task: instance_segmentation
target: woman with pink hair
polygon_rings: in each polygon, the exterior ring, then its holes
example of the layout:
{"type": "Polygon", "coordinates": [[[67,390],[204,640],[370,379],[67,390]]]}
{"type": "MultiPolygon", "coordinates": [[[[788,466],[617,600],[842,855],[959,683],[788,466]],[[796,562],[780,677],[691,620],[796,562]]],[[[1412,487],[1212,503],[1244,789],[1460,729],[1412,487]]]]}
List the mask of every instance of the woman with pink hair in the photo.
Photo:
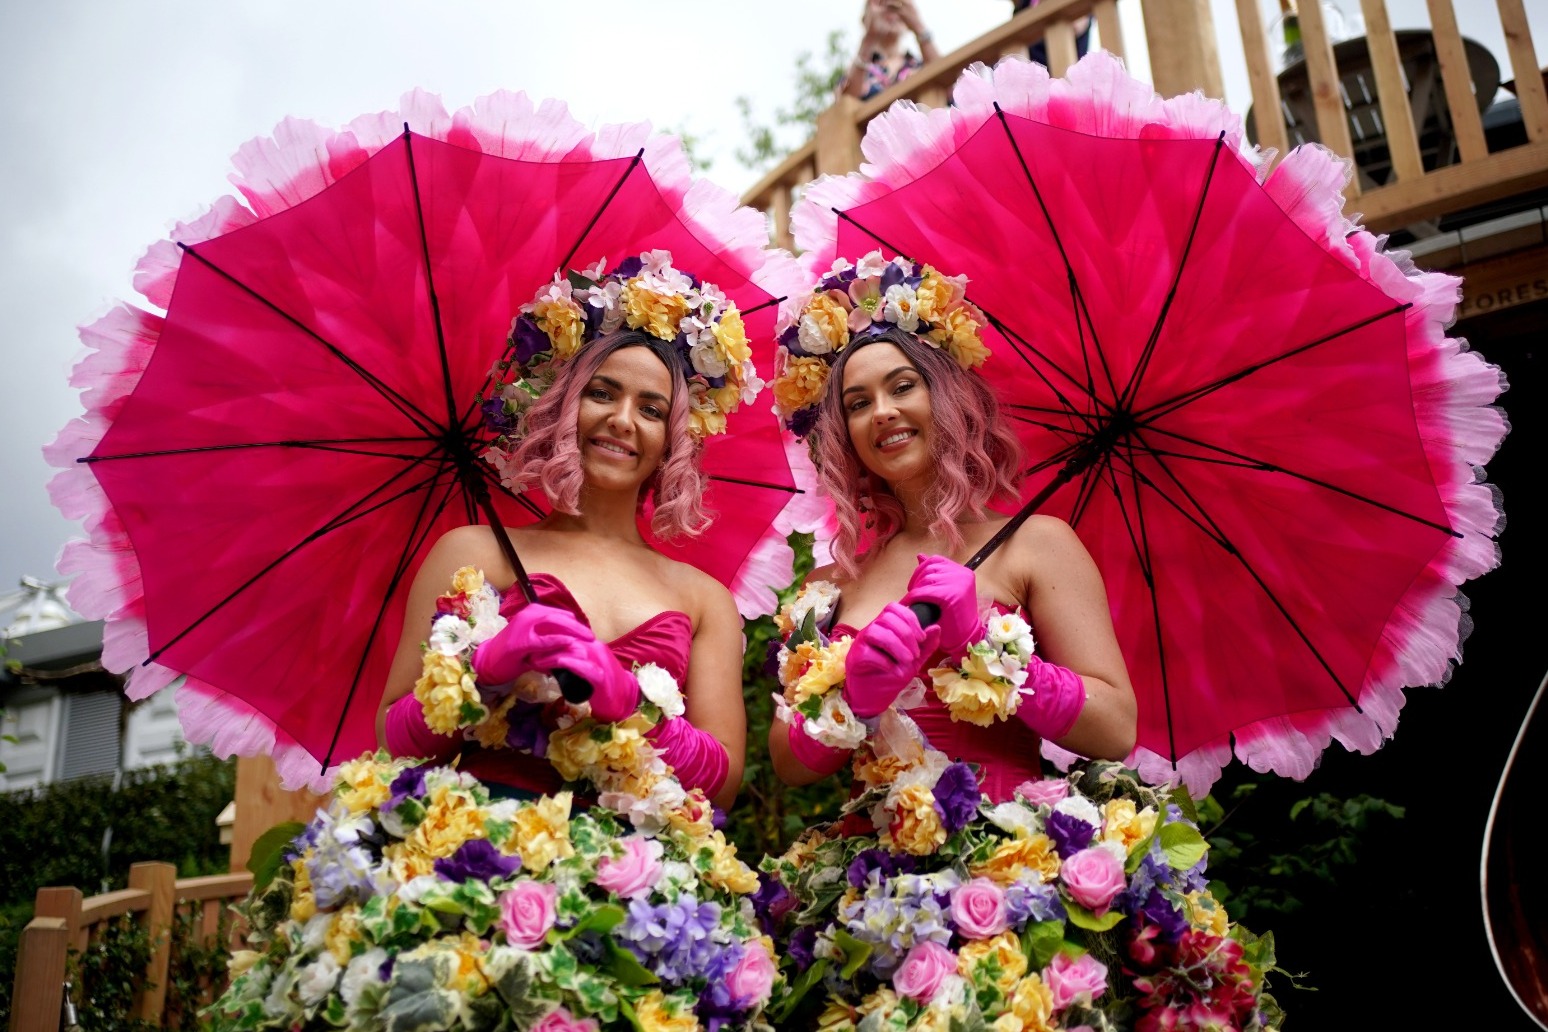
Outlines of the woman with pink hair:
{"type": "Polygon", "coordinates": [[[964,280],[873,251],[854,265],[840,261],[782,330],[773,394],[790,430],[806,439],[838,522],[831,565],[812,572],[796,616],[832,642],[848,637],[840,689],[820,712],[786,708],[770,730],[770,750],[776,770],[788,784],[810,783],[838,770],[878,716],[900,700],[934,749],[981,767],[981,789],[994,801],[1009,799],[1016,785],[1040,776],[1039,743],[1043,738],[1089,758],[1122,759],[1134,748],[1136,703],[1115,635],[1100,573],[1068,523],[1036,514],[1007,536],[975,572],[961,564],[1008,524],[989,504],[1016,501],[1020,464],[1019,442],[998,414],[994,394],[976,369],[989,355],[978,334],[984,318],[963,296],[964,280]],[[994,661],[973,675],[971,650],[994,661]],[[918,677],[927,687],[922,697],[906,690],[918,677]],[[989,686],[999,683],[1007,689],[994,701],[989,686]]]}
{"type": "MultiPolygon", "coordinates": [[[[658,250],[627,261],[604,277],[600,268],[558,277],[516,318],[511,334],[512,364],[518,376],[485,405],[486,416],[503,436],[487,457],[513,492],[537,485],[550,501],[551,513],[530,526],[500,532],[479,524],[454,529],[435,542],[412,580],[402,636],[378,713],[378,738],[390,752],[445,762],[461,753],[460,769],[520,794],[549,794],[561,785],[558,774],[512,720],[510,749],[433,730],[416,689],[427,634],[438,615],[438,597],[463,567],[476,567],[501,594],[502,628],[474,648],[471,664],[484,699],[499,700],[528,675],[567,670],[590,684],[589,713],[603,723],[624,720],[640,705],[646,663],[665,671],[681,688],[681,704],[659,697],[659,674],[644,689],[666,716],[647,736],[686,790],[700,788],[717,806],[729,806],[740,782],[745,744],[745,715],[741,692],[741,622],[730,592],[707,574],[652,550],[638,529],[637,518],[650,501],[652,531],[661,539],[697,534],[710,522],[702,508],[701,437],[718,429],[751,386],[749,351],[737,308],[716,290],[671,267],[669,254],[658,250]],[[507,534],[538,595],[535,603],[524,599],[498,533],[507,534]]],[[[549,726],[567,707],[555,699],[542,715],[549,726]]]]}

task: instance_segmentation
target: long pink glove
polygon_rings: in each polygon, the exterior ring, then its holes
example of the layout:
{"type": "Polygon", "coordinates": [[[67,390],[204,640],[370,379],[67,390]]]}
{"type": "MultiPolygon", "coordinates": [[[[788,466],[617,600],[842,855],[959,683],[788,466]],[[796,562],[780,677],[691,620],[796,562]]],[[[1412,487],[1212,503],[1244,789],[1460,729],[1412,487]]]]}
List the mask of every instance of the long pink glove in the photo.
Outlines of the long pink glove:
{"type": "Polygon", "coordinates": [[[701,788],[708,797],[713,798],[723,785],[729,770],[729,759],[725,747],[710,734],[695,727],[684,717],[673,717],[658,724],[645,735],[661,753],[663,758],[672,768],[679,782],[687,789],[701,788]]]}
{"type": "Polygon", "coordinates": [[[888,603],[876,618],[856,635],[847,654],[845,666],[844,698],[854,713],[863,719],[875,716],[887,708],[918,673],[922,659],[935,651],[940,633],[938,627],[921,628],[917,617],[900,603],[888,603]]]}
{"type": "Polygon", "coordinates": [[[964,652],[968,645],[984,636],[984,623],[979,613],[975,576],[972,570],[945,557],[936,555],[921,555],[901,603],[906,607],[921,602],[931,603],[939,607],[940,646],[953,658],[964,652]]]}
{"type": "Polygon", "coordinates": [[[525,629],[521,639],[513,643],[512,648],[523,647],[529,669],[548,671],[563,668],[589,682],[594,689],[590,701],[592,715],[599,721],[610,723],[622,720],[634,711],[640,701],[639,683],[588,626],[568,611],[547,606],[531,605],[522,610],[506,629],[479,647],[473,660],[475,669],[482,674],[479,656],[485,648],[509,634],[518,623],[525,629]],[[541,610],[526,620],[520,619],[532,610],[541,610]]]}
{"type": "Polygon", "coordinates": [[[1027,665],[1028,677],[1023,689],[1031,688],[1031,695],[1023,698],[1013,715],[1042,738],[1056,741],[1069,733],[1086,702],[1086,693],[1081,676],[1069,669],[1043,660],[1034,654],[1027,665]]]}
{"type": "Polygon", "coordinates": [[[554,622],[561,617],[571,617],[565,610],[539,603],[531,603],[516,611],[511,617],[506,627],[475,648],[471,661],[478,684],[493,686],[508,684],[529,671],[542,668],[531,658],[535,651],[550,652],[566,640],[566,633],[554,622]]]}
{"type": "Polygon", "coordinates": [[[390,705],[386,715],[385,730],[387,749],[395,757],[420,757],[436,762],[444,762],[459,751],[462,740],[460,736],[442,735],[429,728],[424,718],[423,705],[412,692],[397,699],[390,705]]]}
{"type": "Polygon", "coordinates": [[[838,772],[849,760],[851,755],[849,751],[826,745],[806,733],[804,729],[804,716],[796,712],[793,718],[794,722],[788,726],[788,740],[792,753],[798,761],[816,773],[826,776],[838,772]]]}

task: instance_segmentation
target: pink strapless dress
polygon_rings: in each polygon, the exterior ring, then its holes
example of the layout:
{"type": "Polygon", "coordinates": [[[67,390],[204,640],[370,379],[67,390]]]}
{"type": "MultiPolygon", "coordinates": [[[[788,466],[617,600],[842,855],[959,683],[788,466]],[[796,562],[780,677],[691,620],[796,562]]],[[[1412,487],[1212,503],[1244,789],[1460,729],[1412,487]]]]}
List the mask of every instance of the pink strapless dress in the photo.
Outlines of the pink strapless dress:
{"type": "MultiPolygon", "coordinates": [[[[926,685],[925,702],[906,711],[924,733],[932,746],[954,760],[975,764],[980,768],[981,790],[994,802],[1010,801],[1015,787],[1025,780],[1041,778],[1040,738],[1017,719],[999,721],[987,728],[954,720],[932,687],[928,670],[948,660],[943,652],[937,652],[921,665],[918,675],[926,685]]],[[[832,630],[832,637],[856,633],[855,629],[838,623],[832,630]]],[[[996,602],[993,609],[1000,612],[1008,612],[1018,608],[996,602]]]]}
{"type": "MultiPolygon", "coordinates": [[[[688,615],[678,611],[662,611],[606,644],[627,669],[635,664],[653,663],[670,673],[680,686],[685,686],[692,641],[692,623],[688,615]]],[[[473,741],[462,745],[460,768],[484,781],[540,794],[548,794],[558,790],[563,782],[548,760],[510,749],[487,749],[473,741]]],[[[589,620],[568,590],[556,577],[538,572],[530,577],[539,602],[569,611],[589,626],[589,620]]],[[[502,597],[501,613],[508,618],[528,604],[518,587],[513,585],[502,597]]]]}

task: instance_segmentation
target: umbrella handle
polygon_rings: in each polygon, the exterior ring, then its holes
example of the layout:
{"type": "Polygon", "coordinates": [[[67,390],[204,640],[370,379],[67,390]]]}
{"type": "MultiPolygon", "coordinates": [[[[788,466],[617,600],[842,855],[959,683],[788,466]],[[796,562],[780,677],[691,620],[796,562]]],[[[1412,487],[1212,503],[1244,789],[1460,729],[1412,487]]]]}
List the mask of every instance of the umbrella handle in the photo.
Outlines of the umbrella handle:
{"type": "Polygon", "coordinates": [[[564,699],[572,705],[576,705],[586,702],[592,696],[594,688],[591,683],[573,672],[562,668],[557,668],[551,671],[551,675],[558,684],[564,699]]]}
{"type": "Polygon", "coordinates": [[[915,602],[908,607],[918,620],[922,628],[927,628],[937,623],[941,615],[941,607],[933,602],[915,602]]]}

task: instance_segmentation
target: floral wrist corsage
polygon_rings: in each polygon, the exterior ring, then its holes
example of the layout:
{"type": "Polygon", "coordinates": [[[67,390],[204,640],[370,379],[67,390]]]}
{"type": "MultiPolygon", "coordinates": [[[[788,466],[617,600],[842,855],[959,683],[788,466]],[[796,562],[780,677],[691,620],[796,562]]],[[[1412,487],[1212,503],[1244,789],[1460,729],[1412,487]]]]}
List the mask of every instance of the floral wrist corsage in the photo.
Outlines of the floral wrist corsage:
{"type": "Polygon", "coordinates": [[[831,617],[838,599],[838,588],[830,582],[818,580],[807,583],[776,616],[776,623],[785,637],[776,655],[782,693],[774,697],[777,717],[791,724],[797,712],[803,717],[803,731],[817,741],[832,748],[855,749],[866,739],[869,727],[852,712],[841,691],[845,676],[845,661],[853,638],[847,634],[831,639],[822,629],[831,617]]]}
{"type": "Polygon", "coordinates": [[[1024,693],[1023,688],[1028,676],[1026,668],[1035,648],[1030,626],[1016,610],[1008,613],[992,612],[987,619],[985,637],[967,647],[966,653],[953,665],[932,668],[929,672],[936,694],[946,705],[952,719],[987,727],[1016,713],[1024,693]]]}

